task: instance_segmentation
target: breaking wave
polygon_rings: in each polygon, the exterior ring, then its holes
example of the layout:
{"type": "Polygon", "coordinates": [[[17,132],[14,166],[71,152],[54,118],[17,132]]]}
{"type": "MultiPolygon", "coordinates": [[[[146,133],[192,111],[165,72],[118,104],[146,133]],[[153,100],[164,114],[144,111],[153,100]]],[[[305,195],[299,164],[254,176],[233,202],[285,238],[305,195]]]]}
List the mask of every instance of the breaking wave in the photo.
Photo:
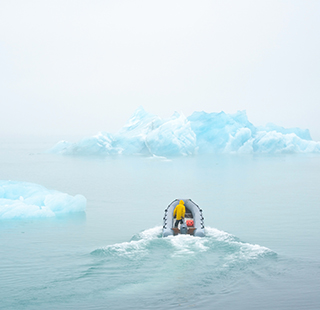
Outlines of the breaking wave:
{"type": "Polygon", "coordinates": [[[231,294],[242,281],[255,281],[255,279],[267,278],[278,271],[275,262],[277,254],[273,251],[265,247],[240,241],[232,235],[214,228],[206,227],[206,237],[196,237],[188,235],[171,236],[163,238],[161,233],[163,228],[159,226],[143,231],[136,235],[128,242],[117,243],[99,248],[91,252],[92,261],[81,275],[81,279],[94,279],[102,274],[113,283],[106,281],[100,284],[100,290],[108,294],[110,300],[114,300],[115,306],[117,300],[125,295],[128,300],[132,300],[136,294],[143,294],[145,302],[150,305],[157,306],[165,304],[175,308],[182,302],[187,308],[188,303],[198,299],[198,296],[210,296],[214,294],[231,294]],[[177,302],[176,295],[176,291],[181,298],[181,302],[177,302]]]}
{"type": "Polygon", "coordinates": [[[203,238],[186,235],[171,236],[164,238],[162,236],[162,227],[159,226],[143,231],[132,238],[131,241],[113,244],[94,250],[91,254],[96,256],[107,257],[112,257],[133,260],[149,259],[154,256],[161,257],[165,259],[171,258],[192,257],[201,257],[201,255],[207,253],[223,264],[228,264],[234,262],[244,262],[265,257],[275,257],[276,253],[265,247],[240,241],[234,236],[218,229],[207,227],[205,230],[207,235],[203,238]]]}

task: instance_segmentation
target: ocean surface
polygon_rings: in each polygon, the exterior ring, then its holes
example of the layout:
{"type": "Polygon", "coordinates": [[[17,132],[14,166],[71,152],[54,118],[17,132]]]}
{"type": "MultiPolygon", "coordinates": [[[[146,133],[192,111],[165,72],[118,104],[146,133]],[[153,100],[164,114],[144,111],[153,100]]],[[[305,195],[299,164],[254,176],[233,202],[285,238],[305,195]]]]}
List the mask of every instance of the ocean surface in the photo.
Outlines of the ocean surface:
{"type": "Polygon", "coordinates": [[[168,159],[156,157],[75,157],[44,153],[60,139],[28,138],[0,138],[0,179],[35,183],[72,195],[81,194],[87,198],[86,212],[52,218],[0,220],[0,309],[238,309],[320,309],[320,155],[218,155],[187,157],[168,159]],[[190,198],[202,208],[205,219],[206,237],[181,236],[161,238],[163,211],[176,198],[190,198]]]}

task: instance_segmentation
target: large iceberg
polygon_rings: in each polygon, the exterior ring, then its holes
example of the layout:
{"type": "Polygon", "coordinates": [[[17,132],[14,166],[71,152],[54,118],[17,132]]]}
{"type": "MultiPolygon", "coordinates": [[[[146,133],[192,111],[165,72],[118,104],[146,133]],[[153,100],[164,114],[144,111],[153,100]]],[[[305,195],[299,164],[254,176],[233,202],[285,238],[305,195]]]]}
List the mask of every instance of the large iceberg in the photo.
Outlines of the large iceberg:
{"type": "Polygon", "coordinates": [[[0,220],[5,219],[31,218],[50,217],[69,213],[80,212],[84,212],[86,207],[86,198],[81,195],[72,196],[55,190],[50,190],[40,185],[26,182],[6,181],[0,181],[0,220]]]}
{"type": "Polygon", "coordinates": [[[235,114],[219,113],[194,112],[191,116],[187,117],[176,112],[168,119],[162,119],[158,116],[146,112],[143,108],[139,107],[121,130],[114,134],[101,132],[95,136],[85,138],[75,143],[61,141],[52,148],[49,152],[70,155],[140,155],[171,156],[226,153],[305,153],[320,152],[320,142],[312,141],[310,134],[307,129],[291,128],[284,128],[270,123],[263,127],[256,127],[249,122],[245,111],[239,111],[235,114]]]}

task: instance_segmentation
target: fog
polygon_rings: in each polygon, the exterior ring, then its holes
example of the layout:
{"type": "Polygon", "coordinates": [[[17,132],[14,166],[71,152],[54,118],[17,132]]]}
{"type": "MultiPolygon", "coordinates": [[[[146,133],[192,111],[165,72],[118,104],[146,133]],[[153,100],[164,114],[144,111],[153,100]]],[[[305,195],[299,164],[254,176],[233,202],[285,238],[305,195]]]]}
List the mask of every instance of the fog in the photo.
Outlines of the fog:
{"type": "Polygon", "coordinates": [[[320,36],[320,1],[105,1],[32,1],[1,1],[0,6],[0,135],[5,136],[21,134],[44,135],[92,135],[101,130],[112,132],[117,131],[141,104],[148,112],[167,117],[178,111],[188,116],[194,111],[234,113],[238,110],[246,110],[249,119],[255,126],[264,125],[270,122],[286,127],[309,128],[313,140],[320,140],[320,127],[318,119],[320,114],[320,36]]]}

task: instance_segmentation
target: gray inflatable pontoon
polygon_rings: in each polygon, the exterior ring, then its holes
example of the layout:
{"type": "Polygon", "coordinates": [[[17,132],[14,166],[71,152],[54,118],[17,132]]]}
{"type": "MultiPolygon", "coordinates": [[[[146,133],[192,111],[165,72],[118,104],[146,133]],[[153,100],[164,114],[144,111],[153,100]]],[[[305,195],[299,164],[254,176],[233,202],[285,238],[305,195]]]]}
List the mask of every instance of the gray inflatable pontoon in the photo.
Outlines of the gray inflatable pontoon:
{"type": "Polygon", "coordinates": [[[163,219],[164,221],[162,233],[162,236],[165,237],[172,235],[176,235],[182,233],[193,235],[195,236],[202,237],[205,235],[204,230],[204,218],[202,214],[202,209],[190,199],[176,199],[165,209],[165,213],[163,219]],[[185,216],[184,223],[180,225],[180,229],[174,227],[175,220],[173,216],[173,212],[176,206],[178,205],[180,200],[183,200],[186,210],[185,216]],[[193,225],[187,227],[186,221],[191,222],[187,220],[193,220],[193,225]]]}

